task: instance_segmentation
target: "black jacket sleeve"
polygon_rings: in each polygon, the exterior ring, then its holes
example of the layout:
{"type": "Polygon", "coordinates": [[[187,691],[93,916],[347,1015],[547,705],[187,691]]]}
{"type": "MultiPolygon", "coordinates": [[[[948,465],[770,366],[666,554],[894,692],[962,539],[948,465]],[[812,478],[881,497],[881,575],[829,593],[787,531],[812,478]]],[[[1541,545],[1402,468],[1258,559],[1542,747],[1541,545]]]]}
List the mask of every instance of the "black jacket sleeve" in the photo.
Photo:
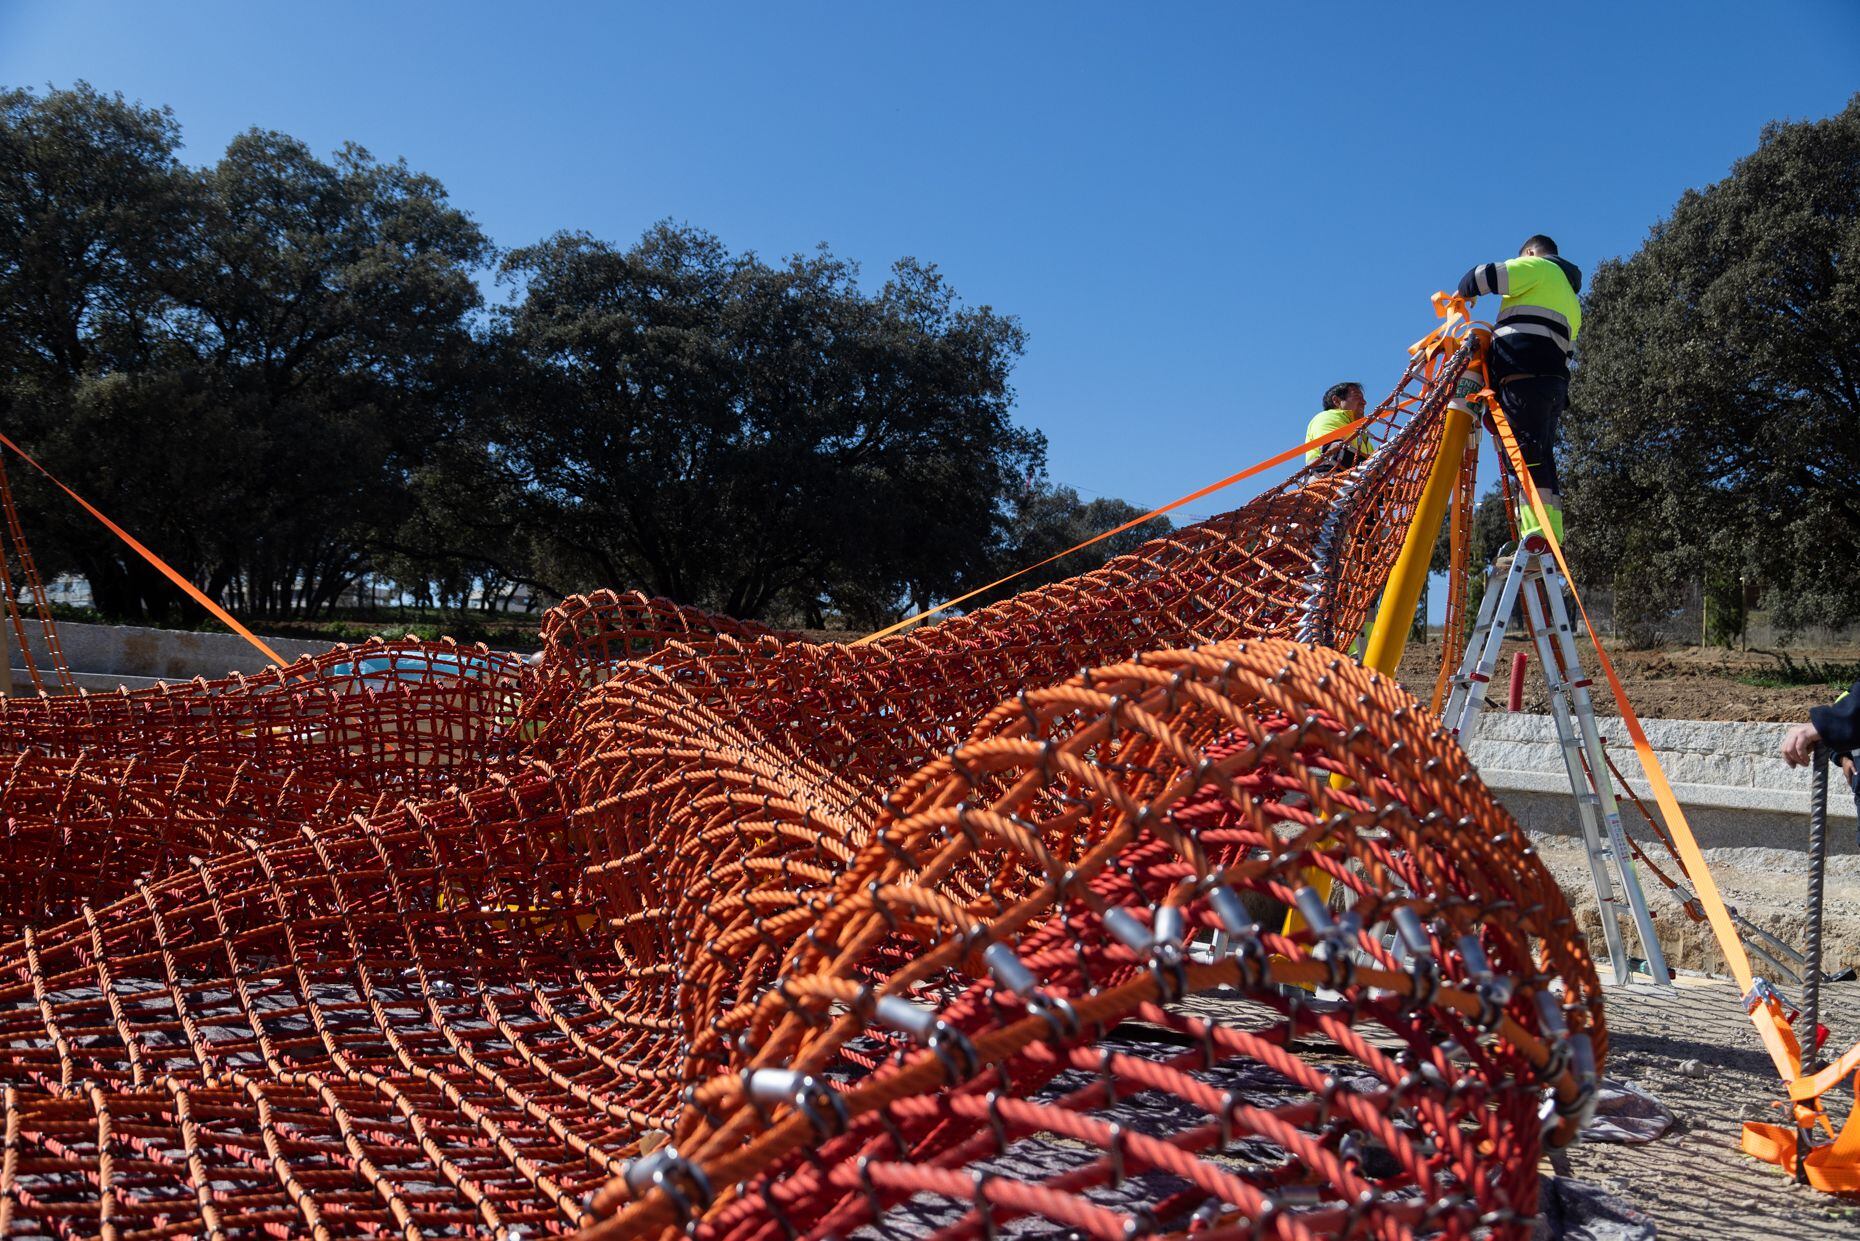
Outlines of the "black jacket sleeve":
{"type": "Polygon", "coordinates": [[[1470,302],[1481,296],[1505,291],[1501,288],[1501,275],[1502,265],[1494,263],[1479,264],[1468,270],[1458,285],[1458,295],[1470,302]]]}
{"type": "Polygon", "coordinates": [[[1832,705],[1814,707],[1810,712],[1810,720],[1820,737],[1824,747],[1833,753],[1845,753],[1860,749],[1860,681],[1856,683],[1832,705]]]}

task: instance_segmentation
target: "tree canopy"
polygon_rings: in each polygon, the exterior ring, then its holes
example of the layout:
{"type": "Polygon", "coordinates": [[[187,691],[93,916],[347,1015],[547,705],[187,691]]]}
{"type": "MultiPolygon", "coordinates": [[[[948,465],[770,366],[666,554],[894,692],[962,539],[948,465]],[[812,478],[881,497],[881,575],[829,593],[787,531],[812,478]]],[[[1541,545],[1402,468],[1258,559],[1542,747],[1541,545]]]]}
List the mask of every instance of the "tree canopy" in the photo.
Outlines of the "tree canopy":
{"type": "MultiPolygon", "coordinates": [[[[326,163],[293,138],[256,129],[236,137],[215,166],[193,170],[178,163],[179,131],[171,116],[81,87],[39,98],[13,91],[0,102],[0,266],[0,335],[6,338],[3,415],[57,474],[82,484],[125,525],[223,602],[258,613],[325,605],[353,581],[411,511],[410,480],[457,422],[476,356],[469,318],[481,302],[472,269],[490,254],[486,238],[433,180],[349,145],[326,163]]],[[[112,536],[62,502],[40,505],[58,549],[85,574],[103,610],[121,616],[160,615],[176,606],[173,588],[112,536]]]]}
{"type": "MultiPolygon", "coordinates": [[[[389,577],[416,599],[492,598],[519,582],[556,594],[597,587],[636,588],[743,616],[811,624],[872,624],[1000,575],[1054,532],[1123,513],[1054,489],[1045,477],[1043,436],[1013,422],[1011,374],[1026,339],[1014,317],[962,302],[933,265],[904,258],[869,292],[855,265],[824,248],[771,263],[693,227],[662,222],[629,247],[566,232],[501,255],[435,179],[349,144],[325,160],[291,136],[252,129],[207,168],[184,165],[175,117],[80,84],[69,90],[0,92],[0,421],[34,452],[223,604],[257,614],[327,610],[363,576],[389,577]],[[487,308],[478,290],[494,273],[503,297],[487,308]]],[[[156,619],[189,610],[175,589],[86,516],[22,478],[41,562],[82,572],[107,615],[156,619]]],[[[1067,561],[1078,572],[1117,550],[1106,545],[1067,561]]]]}
{"type": "Polygon", "coordinates": [[[1018,323],[985,307],[963,308],[935,268],[904,259],[871,296],[859,290],[856,267],[823,249],[776,264],[732,253],[707,232],[661,223],[625,251],[581,235],[561,235],[507,256],[501,269],[523,295],[497,315],[489,338],[502,385],[493,435],[523,495],[548,563],[569,578],[634,582],[662,594],[757,618],[784,599],[817,624],[828,607],[872,621],[903,591],[917,598],[949,591],[990,567],[1006,532],[1003,499],[1012,484],[1043,467],[1042,437],[1012,425],[1009,372],[1024,343],[1018,323]]]}
{"type": "Polygon", "coordinates": [[[1717,184],[1687,193],[1634,255],[1598,267],[1588,296],[1568,419],[1564,473],[1577,573],[1616,582],[1618,591],[1663,601],[1697,578],[1752,582],[1784,626],[1847,623],[1860,607],[1860,311],[1860,95],[1825,121],[1770,124],[1756,149],[1717,184]]]}

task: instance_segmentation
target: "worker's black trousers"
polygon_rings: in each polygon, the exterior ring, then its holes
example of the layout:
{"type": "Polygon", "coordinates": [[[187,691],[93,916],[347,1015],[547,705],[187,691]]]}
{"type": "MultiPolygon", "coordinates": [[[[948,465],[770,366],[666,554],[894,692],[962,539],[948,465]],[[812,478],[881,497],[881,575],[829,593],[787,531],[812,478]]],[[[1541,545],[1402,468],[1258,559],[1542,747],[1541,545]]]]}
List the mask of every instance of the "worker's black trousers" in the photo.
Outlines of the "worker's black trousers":
{"type": "Polygon", "coordinates": [[[1519,447],[1538,490],[1560,494],[1554,456],[1554,451],[1558,422],[1568,403],[1568,376],[1528,376],[1500,380],[1497,393],[1500,404],[1518,441],[1519,447]]]}

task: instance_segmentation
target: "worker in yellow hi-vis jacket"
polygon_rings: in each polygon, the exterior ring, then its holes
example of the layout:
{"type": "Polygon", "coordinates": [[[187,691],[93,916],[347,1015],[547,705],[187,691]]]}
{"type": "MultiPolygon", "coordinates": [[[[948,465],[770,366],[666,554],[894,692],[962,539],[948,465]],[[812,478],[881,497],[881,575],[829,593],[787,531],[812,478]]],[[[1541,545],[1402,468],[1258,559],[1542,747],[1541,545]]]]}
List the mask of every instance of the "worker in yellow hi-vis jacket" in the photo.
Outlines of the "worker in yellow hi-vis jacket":
{"type": "MultiPolygon", "coordinates": [[[[1304,437],[1307,442],[1347,426],[1364,416],[1366,403],[1364,391],[1360,383],[1345,381],[1333,385],[1324,392],[1323,410],[1310,420],[1304,437]]],[[[1307,465],[1325,459],[1333,470],[1351,469],[1374,451],[1373,441],[1360,432],[1354,437],[1337,441],[1324,447],[1307,450],[1306,459],[1307,465]]]]}
{"type": "MultiPolygon", "coordinates": [[[[1525,242],[1517,258],[1474,266],[1461,281],[1457,293],[1470,304],[1483,294],[1502,296],[1489,357],[1489,374],[1559,543],[1563,536],[1563,517],[1554,453],[1557,424],[1568,403],[1569,367],[1581,322],[1579,269],[1559,256],[1554,240],[1537,234],[1525,242]]],[[[1527,536],[1539,528],[1535,514],[1526,508],[1520,510],[1520,533],[1527,536]]]]}

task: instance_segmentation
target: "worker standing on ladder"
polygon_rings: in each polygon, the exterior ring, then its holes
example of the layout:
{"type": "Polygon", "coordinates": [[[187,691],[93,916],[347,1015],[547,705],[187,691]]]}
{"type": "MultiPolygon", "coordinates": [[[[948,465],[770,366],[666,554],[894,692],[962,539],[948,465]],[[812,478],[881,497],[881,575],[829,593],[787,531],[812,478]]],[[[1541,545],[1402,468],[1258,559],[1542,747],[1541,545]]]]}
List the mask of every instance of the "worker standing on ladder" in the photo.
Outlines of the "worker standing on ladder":
{"type": "MultiPolygon", "coordinates": [[[[1475,266],[1461,280],[1457,293],[1470,304],[1483,295],[1496,293],[1502,297],[1489,355],[1488,372],[1559,543],[1563,536],[1563,520],[1554,453],[1557,424],[1568,403],[1569,366],[1581,321],[1579,268],[1559,257],[1555,241],[1537,234],[1526,241],[1515,259],[1475,266]]],[[[1525,505],[1520,505],[1520,534],[1527,537],[1540,527],[1535,514],[1525,505]]]]}
{"type": "MultiPolygon", "coordinates": [[[[1362,385],[1351,380],[1334,384],[1326,390],[1322,399],[1324,409],[1308,422],[1305,438],[1307,442],[1347,426],[1363,417],[1366,409],[1366,398],[1362,385]]],[[[1329,461],[1331,470],[1346,470],[1359,464],[1373,452],[1374,446],[1365,433],[1359,432],[1355,437],[1337,441],[1322,448],[1309,449],[1306,454],[1307,465],[1322,459],[1329,461]]]]}

